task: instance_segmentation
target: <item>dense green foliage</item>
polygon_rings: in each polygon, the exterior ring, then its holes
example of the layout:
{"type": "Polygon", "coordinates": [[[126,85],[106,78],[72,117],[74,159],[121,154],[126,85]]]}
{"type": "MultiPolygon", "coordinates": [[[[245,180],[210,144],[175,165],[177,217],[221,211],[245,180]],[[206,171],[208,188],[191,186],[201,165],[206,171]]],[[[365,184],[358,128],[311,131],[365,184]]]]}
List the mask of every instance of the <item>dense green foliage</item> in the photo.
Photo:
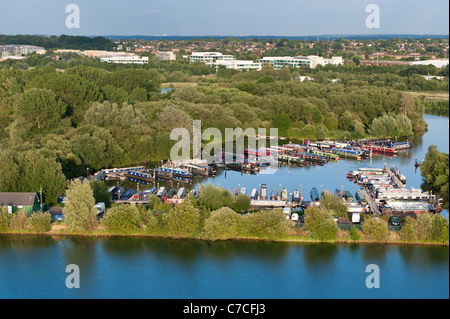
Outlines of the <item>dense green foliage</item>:
{"type": "Polygon", "coordinates": [[[72,36],[62,35],[58,37],[56,36],[49,36],[51,37],[32,35],[4,35],[0,34],[0,44],[22,44],[40,46],[49,49],[57,48],[61,49],[74,49],[105,50],[111,50],[115,47],[114,43],[107,39],[102,37],[98,37],[72,36]]]}
{"type": "Polygon", "coordinates": [[[141,227],[140,222],[140,215],[138,210],[135,205],[116,205],[109,209],[108,209],[105,215],[101,221],[101,225],[105,228],[106,232],[113,234],[120,235],[127,235],[135,233],[139,231],[141,227]]]}
{"type": "Polygon", "coordinates": [[[105,203],[105,208],[110,208],[112,203],[112,200],[111,195],[108,191],[108,187],[104,182],[100,181],[95,181],[95,180],[91,182],[91,186],[93,193],[94,198],[96,203],[101,203],[101,202],[105,203]]]}
{"type": "Polygon", "coordinates": [[[366,217],[362,223],[362,229],[364,233],[369,239],[377,241],[383,241],[387,239],[388,231],[387,222],[382,219],[376,219],[373,217],[366,217]]]}
{"type": "Polygon", "coordinates": [[[51,230],[51,221],[52,219],[50,213],[45,213],[37,212],[30,215],[27,220],[27,228],[33,232],[42,233],[43,233],[47,232],[51,230]]]}
{"type": "Polygon", "coordinates": [[[439,214],[435,214],[431,216],[427,214],[423,214],[418,216],[415,220],[408,216],[406,219],[405,223],[399,233],[401,239],[409,242],[419,240],[427,242],[447,243],[448,245],[449,239],[449,220],[445,218],[439,214]]]}
{"type": "Polygon", "coordinates": [[[94,230],[97,228],[97,210],[95,207],[95,201],[90,183],[87,182],[83,183],[77,179],[75,181],[71,182],[66,192],[68,201],[63,208],[64,222],[70,232],[84,232],[94,230]]]}
{"type": "Polygon", "coordinates": [[[444,208],[449,208],[449,154],[438,151],[436,145],[431,145],[429,148],[424,160],[420,165],[421,173],[424,180],[422,187],[425,191],[433,191],[434,194],[438,194],[443,200],[444,208]]]}
{"type": "Polygon", "coordinates": [[[322,207],[318,207],[312,206],[305,211],[304,228],[310,235],[314,239],[322,241],[331,241],[336,239],[339,231],[337,224],[333,218],[333,212],[326,208],[322,207]]]}
{"type": "Polygon", "coordinates": [[[341,217],[347,218],[348,217],[347,208],[340,197],[335,193],[332,193],[326,190],[325,190],[323,194],[320,199],[320,207],[326,210],[332,211],[332,214],[336,216],[341,217]]]}

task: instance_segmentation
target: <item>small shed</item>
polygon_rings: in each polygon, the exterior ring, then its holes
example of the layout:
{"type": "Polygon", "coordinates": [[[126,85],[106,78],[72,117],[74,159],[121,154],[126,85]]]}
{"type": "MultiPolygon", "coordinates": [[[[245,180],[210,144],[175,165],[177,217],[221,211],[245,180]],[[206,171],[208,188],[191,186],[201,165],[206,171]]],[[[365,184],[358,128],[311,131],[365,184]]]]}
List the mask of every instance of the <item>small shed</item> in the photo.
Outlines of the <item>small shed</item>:
{"type": "Polygon", "coordinates": [[[0,192],[0,207],[4,206],[8,207],[8,213],[13,213],[21,211],[24,211],[29,214],[39,210],[40,206],[39,199],[37,193],[31,193],[9,192],[0,192]]]}

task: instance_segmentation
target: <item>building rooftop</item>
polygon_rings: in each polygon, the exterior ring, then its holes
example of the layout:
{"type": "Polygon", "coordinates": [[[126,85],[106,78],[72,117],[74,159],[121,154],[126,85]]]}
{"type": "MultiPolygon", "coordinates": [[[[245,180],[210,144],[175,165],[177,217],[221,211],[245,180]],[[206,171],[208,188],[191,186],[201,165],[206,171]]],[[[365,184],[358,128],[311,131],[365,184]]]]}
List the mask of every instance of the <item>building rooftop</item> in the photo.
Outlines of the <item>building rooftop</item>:
{"type": "Polygon", "coordinates": [[[37,195],[36,193],[29,193],[9,192],[0,192],[0,206],[33,206],[35,202],[35,199],[37,195]]]}

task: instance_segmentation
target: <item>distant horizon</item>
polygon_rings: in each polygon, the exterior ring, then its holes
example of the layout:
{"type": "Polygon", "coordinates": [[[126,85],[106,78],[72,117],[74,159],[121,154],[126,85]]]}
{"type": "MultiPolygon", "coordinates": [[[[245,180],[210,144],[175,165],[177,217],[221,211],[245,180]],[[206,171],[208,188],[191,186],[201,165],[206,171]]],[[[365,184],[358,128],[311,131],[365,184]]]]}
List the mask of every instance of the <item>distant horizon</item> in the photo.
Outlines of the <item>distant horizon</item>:
{"type": "Polygon", "coordinates": [[[450,34],[426,33],[421,34],[419,33],[404,33],[366,34],[363,33],[359,34],[326,34],[304,35],[257,35],[253,34],[245,35],[213,35],[215,34],[207,35],[194,35],[172,34],[165,34],[161,35],[157,34],[108,34],[109,35],[101,34],[84,35],[66,34],[65,33],[59,34],[42,34],[22,33],[10,34],[0,33],[0,35],[11,36],[17,36],[21,35],[28,36],[39,36],[50,37],[55,36],[59,37],[63,35],[68,36],[77,36],[93,38],[93,37],[116,38],[116,39],[123,38],[134,38],[138,39],[143,37],[160,38],[171,38],[175,37],[190,38],[235,38],[233,37],[242,38],[265,38],[269,39],[274,38],[274,39],[283,38],[310,38],[307,40],[315,40],[318,38],[347,38],[362,38],[379,39],[388,37],[401,38],[406,38],[411,37],[417,39],[424,37],[435,38],[449,38],[450,34]]]}

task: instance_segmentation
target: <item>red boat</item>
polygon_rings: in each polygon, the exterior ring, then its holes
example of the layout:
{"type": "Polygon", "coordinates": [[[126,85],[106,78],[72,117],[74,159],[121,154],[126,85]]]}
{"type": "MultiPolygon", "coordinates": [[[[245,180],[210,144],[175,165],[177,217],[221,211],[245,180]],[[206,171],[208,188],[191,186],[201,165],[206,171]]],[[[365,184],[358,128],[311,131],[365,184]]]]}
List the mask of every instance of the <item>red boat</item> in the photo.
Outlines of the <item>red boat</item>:
{"type": "Polygon", "coordinates": [[[393,148],[376,146],[370,145],[364,145],[359,147],[363,148],[361,149],[371,150],[373,153],[391,155],[398,155],[398,150],[393,148]]]}

